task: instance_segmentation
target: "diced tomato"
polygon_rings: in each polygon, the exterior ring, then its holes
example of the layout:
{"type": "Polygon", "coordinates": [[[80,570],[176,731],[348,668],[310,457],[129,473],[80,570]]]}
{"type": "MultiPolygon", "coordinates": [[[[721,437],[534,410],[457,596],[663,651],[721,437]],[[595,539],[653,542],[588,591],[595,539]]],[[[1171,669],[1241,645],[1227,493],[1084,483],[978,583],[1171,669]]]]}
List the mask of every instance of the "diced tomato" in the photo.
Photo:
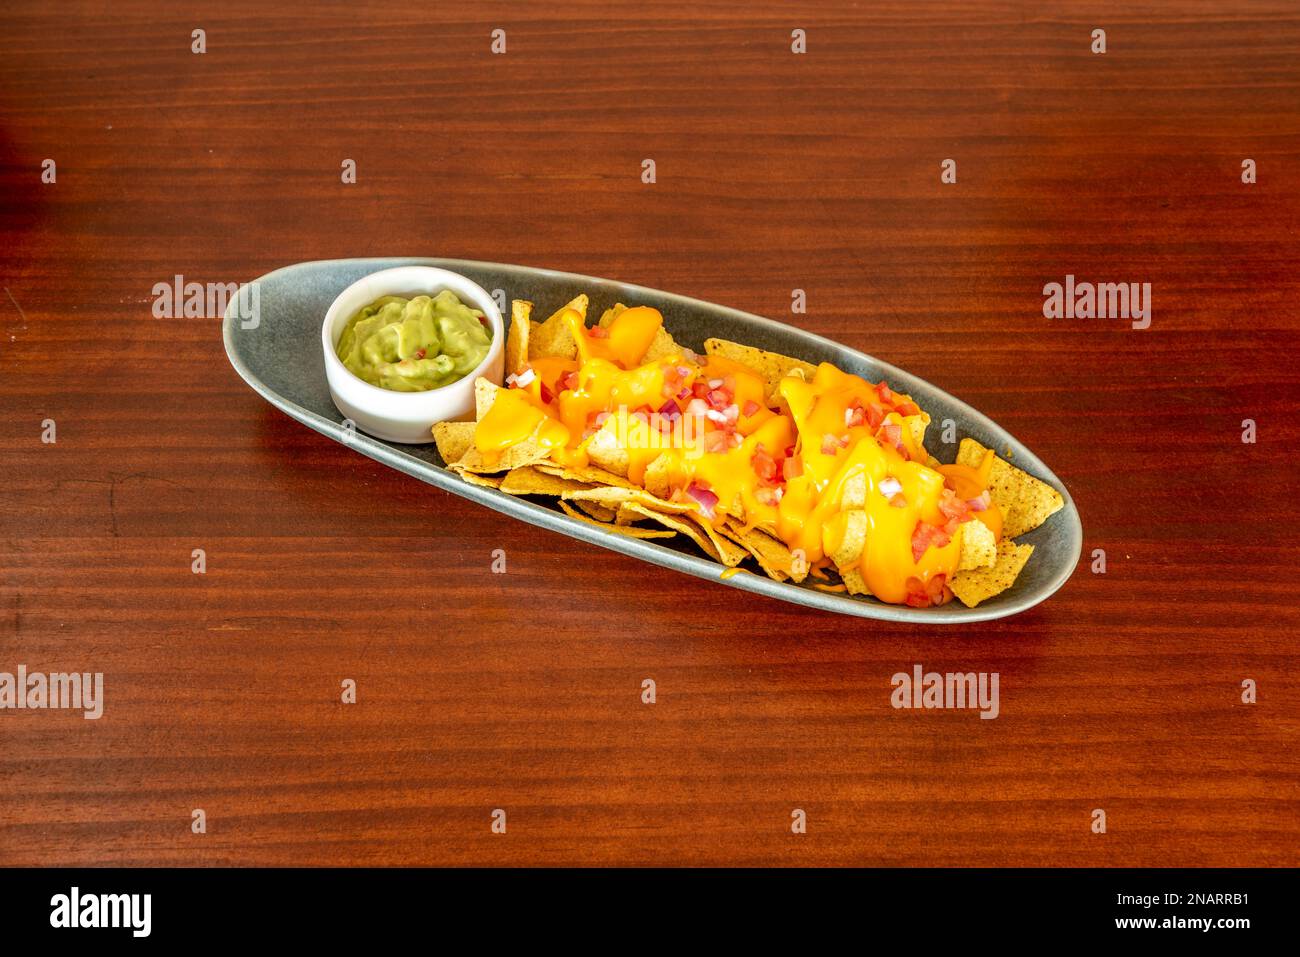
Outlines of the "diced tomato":
{"type": "Polygon", "coordinates": [[[803,471],[802,459],[789,456],[782,461],[782,473],[783,477],[787,482],[802,475],[803,471]]]}
{"type": "Polygon", "coordinates": [[[847,436],[836,436],[830,433],[826,433],[823,437],[821,447],[822,454],[833,455],[849,444],[849,440],[847,436]]]}
{"type": "Polygon", "coordinates": [[[610,335],[608,328],[597,326],[588,329],[588,336],[593,339],[607,339],[610,335]]]}
{"type": "Polygon", "coordinates": [[[576,389],[578,385],[578,373],[575,371],[566,374],[560,381],[560,387],[558,391],[571,391],[576,389]]]}
{"type": "Polygon", "coordinates": [[[729,445],[728,433],[724,430],[720,429],[715,429],[705,433],[703,443],[706,452],[722,452],[726,450],[729,445]]]}
{"type": "Polygon", "coordinates": [[[540,396],[543,403],[548,404],[552,403],[554,401],[555,397],[554,393],[548,388],[544,382],[539,383],[540,389],[540,396]]]}
{"type": "Polygon", "coordinates": [[[870,403],[865,409],[867,425],[874,430],[878,429],[885,419],[886,414],[882,406],[876,403],[870,403]]]}
{"type": "Polygon", "coordinates": [[[750,460],[755,472],[763,483],[770,485],[774,485],[780,482],[778,468],[776,462],[760,444],[750,460]]]}
{"type": "Polygon", "coordinates": [[[893,422],[885,422],[877,431],[876,438],[884,445],[895,448],[901,452],[905,451],[902,442],[902,430],[900,424],[893,422]]]}
{"type": "Polygon", "coordinates": [[[889,503],[892,507],[899,508],[903,508],[907,507],[907,499],[903,493],[899,492],[894,495],[889,499],[889,503]]]}
{"type": "Polygon", "coordinates": [[[748,400],[744,406],[743,413],[745,417],[750,417],[756,414],[762,407],[760,404],[753,400],[748,400]]]}
{"type": "Polygon", "coordinates": [[[893,400],[894,394],[884,381],[882,381],[876,385],[876,391],[883,402],[892,404],[893,400]]]}
{"type": "Polygon", "coordinates": [[[967,519],[971,513],[967,502],[957,497],[951,489],[943,488],[938,508],[947,519],[954,520],[959,524],[967,519]]]}
{"type": "Polygon", "coordinates": [[[932,546],[940,549],[951,542],[951,535],[943,528],[923,522],[918,522],[912,537],[912,549],[915,562],[919,562],[925,553],[932,546]]]}
{"type": "Polygon", "coordinates": [[[716,388],[711,390],[706,394],[705,398],[709,405],[716,410],[721,411],[725,410],[727,406],[732,404],[732,395],[724,389],[720,388],[716,388]]]}

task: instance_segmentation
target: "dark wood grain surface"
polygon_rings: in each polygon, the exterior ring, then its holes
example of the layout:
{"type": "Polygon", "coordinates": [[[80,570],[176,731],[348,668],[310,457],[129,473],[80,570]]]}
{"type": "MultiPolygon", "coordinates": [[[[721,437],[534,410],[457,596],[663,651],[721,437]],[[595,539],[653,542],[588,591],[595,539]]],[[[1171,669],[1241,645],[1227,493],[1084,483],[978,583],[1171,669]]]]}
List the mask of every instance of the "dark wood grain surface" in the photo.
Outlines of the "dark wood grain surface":
{"type": "Polygon", "coordinates": [[[593,0],[524,4],[154,4],[6,4],[0,29],[0,669],[103,671],[106,705],[98,722],[69,711],[0,711],[0,864],[579,864],[1296,865],[1300,811],[1296,569],[1300,263],[1300,13],[1292,2],[1066,5],[1002,2],[614,6],[593,0]],[[420,254],[516,262],[619,278],[780,318],[903,366],[967,400],[1022,438],[1069,485],[1085,524],[1085,562],[1057,596],[1017,618],[944,631],[816,614],[659,569],[511,521],[364,459],[269,408],[227,365],[217,318],[154,319],[154,283],[244,281],[297,260],[420,254]],[[890,677],[914,666],[1001,674],[1001,715],[892,709],[890,677]],[[1042,287],[1065,278],[1152,284],[1152,324],[1043,318],[1042,287]],[[790,314],[793,288],[807,290],[808,314],[790,314]],[[507,54],[489,53],[492,29],[507,30],[507,54]],[[958,183],[939,182],[943,159],[957,159],[958,183]],[[791,54],[792,29],[807,30],[808,53],[791,54]],[[207,53],[190,53],[192,29],[207,30],[207,53]],[[507,809],[507,834],[490,832],[494,808],[507,809]],[[808,812],[807,834],[791,833],[792,809],[808,812]],[[1104,548],[1107,574],[1092,574],[1087,556],[1104,548]],[[492,550],[506,550],[508,573],[491,574],[492,550]],[[357,161],[357,184],[340,183],[345,158],[357,161]],[[194,548],[206,550],[207,575],[191,573],[194,548]],[[1244,158],[1257,161],[1258,183],[1242,184],[1244,158]],[[641,703],[643,679],[657,682],[657,704],[641,703]],[[194,808],[207,812],[207,834],[191,833],[194,808]],[[1089,52],[1097,27],[1107,30],[1107,53],[1089,52]],[[641,183],[644,158],[657,161],[657,183],[641,183]],[[356,705],[339,701],[346,678],[358,684],[356,705]],[[1257,682],[1258,703],[1242,703],[1243,680],[1257,682]]]}

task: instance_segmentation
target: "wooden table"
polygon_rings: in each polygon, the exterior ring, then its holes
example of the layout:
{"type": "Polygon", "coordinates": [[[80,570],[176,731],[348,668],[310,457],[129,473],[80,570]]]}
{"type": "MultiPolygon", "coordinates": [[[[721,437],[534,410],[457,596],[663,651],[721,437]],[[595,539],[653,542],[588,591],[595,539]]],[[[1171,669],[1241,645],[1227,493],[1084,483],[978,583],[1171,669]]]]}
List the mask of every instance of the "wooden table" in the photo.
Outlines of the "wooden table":
{"type": "Polygon", "coordinates": [[[1032,2],[747,4],[742,14],[671,0],[614,13],[596,0],[563,0],[540,12],[513,3],[317,5],[299,14],[243,0],[204,8],[129,0],[112,6],[9,4],[0,22],[0,670],[104,672],[103,718],[67,711],[0,711],[0,864],[1296,865],[1300,813],[1296,657],[1300,84],[1300,21],[1291,2],[1049,6],[1032,2]],[[244,281],[298,260],[375,255],[429,255],[518,262],[625,279],[779,318],[904,366],[976,405],[1031,446],[1069,484],[1085,523],[1085,560],[1048,603],[1008,620],[939,631],[816,614],[672,573],[526,526],[395,473],[287,419],[248,389],[225,360],[218,318],[153,318],[155,283],[244,281]],[[891,708],[891,675],[913,667],[1001,674],[1001,716],[891,708]],[[1043,286],[1071,274],[1081,281],[1152,283],[1152,322],[1043,318],[1043,286]],[[791,314],[792,289],[806,290],[808,313],[791,314]],[[792,29],[806,30],[807,54],[791,53],[792,29]],[[491,574],[493,550],[505,549],[508,573],[491,574]],[[1106,29],[1107,53],[1091,53],[1093,29],[1106,29]],[[657,704],[641,703],[643,679],[657,682],[657,704]],[[807,812],[807,834],[791,833],[793,809],[807,812]],[[940,182],[943,160],[956,159],[957,183],[940,182]],[[343,680],[357,682],[357,704],[341,703],[343,680]],[[206,30],[206,54],[191,53],[193,29],[206,30]]]}

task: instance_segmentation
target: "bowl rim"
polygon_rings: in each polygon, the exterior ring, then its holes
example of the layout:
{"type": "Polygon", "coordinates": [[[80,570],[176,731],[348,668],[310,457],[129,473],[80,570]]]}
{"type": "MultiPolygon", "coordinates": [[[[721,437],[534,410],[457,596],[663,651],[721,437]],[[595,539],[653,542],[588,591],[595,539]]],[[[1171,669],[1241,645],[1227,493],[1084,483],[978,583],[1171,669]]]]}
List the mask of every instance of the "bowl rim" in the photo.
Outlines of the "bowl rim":
{"type": "MultiPolygon", "coordinates": [[[[413,264],[386,268],[365,275],[350,284],[335,297],[326,311],[321,326],[322,345],[328,378],[330,372],[342,373],[360,387],[363,395],[372,395],[378,400],[405,402],[412,405],[429,396],[437,396],[447,390],[475,380],[483,375],[494,359],[497,352],[504,349],[505,325],[500,309],[490,293],[467,276],[441,267],[413,264]],[[434,283],[439,282],[438,275],[452,277],[463,282],[483,298],[471,304],[487,316],[493,328],[493,340],[485,357],[475,368],[458,379],[432,389],[409,392],[390,390],[365,381],[348,368],[338,356],[331,329],[339,302],[360,285],[388,273],[408,272],[413,270],[429,273],[434,283]]],[[[444,290],[440,289],[433,293],[423,292],[411,295],[433,295],[444,290]]],[[[382,295],[398,295],[397,291],[382,295]]]]}

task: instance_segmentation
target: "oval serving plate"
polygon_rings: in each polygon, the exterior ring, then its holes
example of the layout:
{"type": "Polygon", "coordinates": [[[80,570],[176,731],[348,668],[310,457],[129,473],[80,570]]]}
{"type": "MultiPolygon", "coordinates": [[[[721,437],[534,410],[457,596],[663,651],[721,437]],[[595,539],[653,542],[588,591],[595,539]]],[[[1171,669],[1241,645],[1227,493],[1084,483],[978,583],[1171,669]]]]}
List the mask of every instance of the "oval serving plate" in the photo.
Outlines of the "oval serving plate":
{"type": "MultiPolygon", "coordinates": [[[[700,578],[820,610],[888,621],[951,624],[1003,618],[1034,606],[1055,592],[1073,573],[1081,551],[1082,531],[1078,511],[1062,482],[1013,436],[971,407],[905,371],[830,340],[752,314],[666,292],[593,277],[522,266],[448,259],[380,258],[306,262],[274,271],[258,278],[258,322],[241,319],[239,298],[233,299],[222,322],[225,347],[233,367],[252,388],[287,415],[361,453],[416,478],[526,522],[700,578]],[[343,427],[344,418],[330,400],[320,346],[320,327],[327,308],[341,290],[368,273],[401,265],[430,265],[461,273],[488,290],[503,290],[507,298],[531,299],[544,316],[582,292],[590,296],[594,315],[616,302],[653,306],[662,312],[666,327],[676,341],[701,352],[705,338],[720,337],[814,362],[825,361],[875,382],[885,378],[892,388],[910,395],[936,422],[949,417],[957,423],[959,437],[970,436],[987,447],[1012,454],[1015,465],[1055,487],[1064,496],[1064,507],[1037,529],[1017,539],[1036,548],[1013,587],[971,609],[954,600],[940,607],[916,609],[774,580],[756,572],[723,576],[724,568],[684,543],[663,544],[609,533],[535,501],[464,482],[444,466],[434,445],[403,445],[380,440],[343,427]]],[[[931,451],[947,462],[955,456],[956,445],[931,451]]]]}

